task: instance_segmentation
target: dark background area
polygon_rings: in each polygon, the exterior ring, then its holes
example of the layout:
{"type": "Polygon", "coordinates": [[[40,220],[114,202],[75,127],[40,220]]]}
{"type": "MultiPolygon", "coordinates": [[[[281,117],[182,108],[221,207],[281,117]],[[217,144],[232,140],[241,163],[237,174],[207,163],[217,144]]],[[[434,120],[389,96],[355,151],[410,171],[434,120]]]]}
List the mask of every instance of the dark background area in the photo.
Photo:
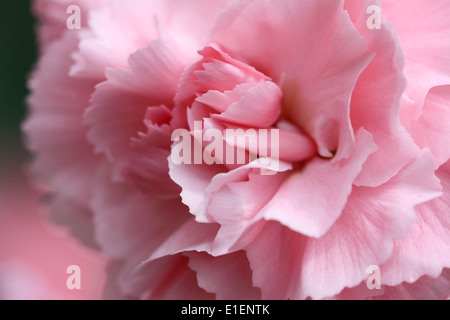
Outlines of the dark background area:
{"type": "Polygon", "coordinates": [[[24,146],[24,141],[21,129],[21,125],[26,115],[26,97],[28,93],[26,84],[28,76],[31,72],[37,58],[35,34],[35,21],[32,15],[30,0],[2,0],[0,3],[0,42],[1,46],[0,55],[0,105],[1,109],[0,116],[0,173],[13,170],[22,164],[28,161],[29,157],[26,152],[24,146]]]}

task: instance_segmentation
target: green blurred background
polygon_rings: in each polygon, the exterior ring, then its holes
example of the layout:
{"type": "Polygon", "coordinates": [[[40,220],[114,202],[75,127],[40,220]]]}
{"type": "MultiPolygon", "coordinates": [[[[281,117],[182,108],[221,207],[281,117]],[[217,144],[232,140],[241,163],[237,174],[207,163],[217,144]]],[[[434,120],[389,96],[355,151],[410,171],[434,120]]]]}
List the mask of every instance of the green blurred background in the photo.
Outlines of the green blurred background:
{"type": "Polygon", "coordinates": [[[0,43],[1,47],[0,56],[0,104],[1,108],[0,119],[0,174],[11,173],[11,170],[17,170],[23,164],[27,162],[29,157],[25,151],[20,125],[26,115],[26,104],[25,100],[28,93],[26,85],[28,77],[37,58],[37,53],[35,35],[35,21],[32,15],[30,7],[31,5],[29,0],[2,0],[0,3],[0,43]]]}

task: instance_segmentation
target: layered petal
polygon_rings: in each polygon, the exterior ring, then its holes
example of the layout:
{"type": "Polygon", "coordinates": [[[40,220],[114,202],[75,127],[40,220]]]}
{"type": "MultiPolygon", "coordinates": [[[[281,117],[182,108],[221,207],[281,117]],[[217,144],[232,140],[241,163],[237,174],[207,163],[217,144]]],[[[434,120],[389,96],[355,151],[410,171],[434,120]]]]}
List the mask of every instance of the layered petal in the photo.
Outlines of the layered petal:
{"type": "Polygon", "coordinates": [[[250,65],[272,78],[275,83],[279,84],[283,92],[283,111],[287,118],[304,130],[317,142],[321,156],[330,157],[336,150],[338,158],[346,157],[355,143],[349,117],[350,110],[349,105],[352,90],[360,74],[374,56],[367,49],[364,39],[360,36],[347,15],[342,9],[341,1],[273,1],[257,1],[238,1],[220,16],[211,37],[212,41],[216,42],[233,57],[250,65]]]}
{"type": "Polygon", "coordinates": [[[262,211],[262,215],[269,220],[275,220],[295,231],[313,237],[322,237],[339,217],[347,202],[348,197],[352,190],[353,181],[361,171],[362,166],[370,154],[376,151],[377,147],[373,142],[371,134],[361,129],[356,136],[356,144],[348,159],[336,160],[314,159],[307,163],[304,168],[293,173],[282,185],[272,199],[262,211]]]}
{"type": "Polygon", "coordinates": [[[235,253],[218,257],[213,257],[205,253],[189,253],[185,254],[189,257],[189,266],[197,273],[198,285],[206,291],[215,294],[217,300],[255,300],[260,299],[260,290],[252,285],[252,275],[247,258],[244,252],[240,251],[235,253]]]}
{"type": "Polygon", "coordinates": [[[179,255],[169,256],[156,260],[150,263],[146,264],[144,268],[140,269],[136,275],[137,279],[135,284],[134,291],[139,293],[139,295],[142,299],[155,300],[210,300],[215,298],[215,295],[207,292],[198,286],[196,274],[189,266],[189,258],[180,254],[179,255]]]}
{"type": "Polygon", "coordinates": [[[419,119],[426,96],[431,87],[450,84],[450,40],[450,21],[446,18],[450,13],[450,8],[445,0],[434,1],[430,3],[418,0],[404,2],[388,0],[382,3],[383,15],[393,24],[396,31],[405,56],[405,72],[408,82],[402,104],[402,121],[406,122],[419,119]]]}
{"type": "Polygon", "coordinates": [[[76,49],[78,41],[74,33],[66,33],[61,39],[54,42],[48,47],[30,81],[29,86],[32,93],[28,98],[30,112],[26,121],[23,126],[27,141],[27,147],[35,153],[35,159],[33,165],[33,171],[54,190],[66,197],[85,204],[91,193],[90,185],[99,160],[93,153],[93,149],[86,139],[87,128],[82,125],[82,119],[84,111],[89,105],[89,98],[94,90],[95,82],[87,80],[82,81],[68,76],[69,69],[72,63],[69,53],[76,49]]]}
{"type": "Polygon", "coordinates": [[[292,231],[275,221],[268,222],[257,238],[245,249],[253,272],[253,284],[262,289],[262,299],[304,299],[308,297],[319,299],[336,295],[346,287],[356,286],[367,277],[366,270],[369,265],[381,265],[391,256],[394,240],[404,238],[413,225],[415,218],[414,205],[436,197],[440,194],[439,182],[433,175],[433,160],[429,154],[423,154],[419,159],[409,165],[387,183],[377,188],[355,187],[342,215],[325,235],[318,239],[310,238],[292,231]],[[424,181],[422,177],[426,171],[428,179],[424,181]]]}
{"type": "Polygon", "coordinates": [[[354,184],[362,186],[377,186],[385,182],[398,173],[401,168],[418,156],[418,149],[399,120],[400,101],[406,82],[403,74],[404,58],[393,27],[382,19],[380,29],[376,30],[368,29],[367,24],[368,15],[367,8],[372,5],[379,5],[379,1],[369,0],[359,0],[355,1],[346,1],[344,6],[361,35],[366,39],[368,48],[376,54],[374,58],[362,73],[357,82],[352,95],[350,117],[355,130],[362,127],[373,134],[374,140],[378,147],[378,151],[370,155],[354,184]],[[386,158],[386,154],[392,155],[386,158]]]}
{"type": "Polygon", "coordinates": [[[111,181],[110,174],[108,167],[104,166],[97,176],[96,187],[96,193],[91,203],[91,207],[95,213],[96,239],[104,252],[115,259],[124,259],[128,262],[138,264],[152,254],[167,238],[171,234],[189,218],[186,207],[176,198],[160,198],[142,193],[124,183],[116,183],[111,181]]]}
{"type": "Polygon", "coordinates": [[[426,276],[422,277],[413,283],[405,283],[395,286],[385,286],[385,294],[375,297],[375,299],[388,300],[440,300],[449,299],[450,275],[449,269],[445,269],[439,277],[433,278],[426,276]]]}
{"type": "Polygon", "coordinates": [[[439,87],[435,87],[430,90],[425,100],[421,115],[418,120],[411,121],[405,125],[420,148],[430,148],[436,161],[436,168],[439,167],[450,159],[450,143],[449,139],[450,135],[450,129],[448,125],[450,121],[450,86],[443,86],[439,87]]]}
{"type": "Polygon", "coordinates": [[[179,60],[179,55],[176,47],[169,38],[164,37],[154,41],[147,47],[131,55],[129,61],[130,69],[109,69],[106,73],[108,80],[99,85],[92,97],[92,106],[86,111],[85,121],[89,126],[88,138],[94,145],[97,152],[104,153],[113,164],[117,173],[121,171],[130,159],[132,152],[130,144],[132,138],[137,138],[139,133],[146,131],[144,121],[148,107],[164,105],[171,107],[179,79],[183,70],[183,65],[179,60]]]}
{"type": "Polygon", "coordinates": [[[437,176],[441,181],[443,192],[442,196],[429,202],[424,203],[417,206],[417,219],[414,226],[405,239],[402,239],[395,242],[393,253],[388,261],[382,266],[383,278],[383,283],[390,286],[395,286],[404,282],[413,283],[423,276],[434,278],[438,277],[444,268],[450,268],[450,165],[446,164],[437,171],[437,176]]]}
{"type": "Polygon", "coordinates": [[[127,60],[130,54],[146,46],[152,41],[157,39],[161,29],[165,29],[173,36],[174,40],[181,49],[184,56],[194,59],[198,49],[204,46],[207,33],[212,26],[214,19],[227,4],[228,0],[194,0],[189,2],[177,0],[158,0],[154,1],[136,0],[126,2],[119,0],[106,1],[101,8],[89,12],[88,28],[81,30],[79,51],[74,54],[75,63],[71,71],[72,75],[79,77],[91,77],[103,79],[105,67],[127,67],[127,60]]]}
{"type": "MultiPolygon", "coordinates": [[[[37,0],[33,2],[33,10],[36,15],[40,17],[38,32],[39,42],[41,51],[45,51],[50,43],[62,37],[64,33],[67,29],[66,24],[69,16],[66,12],[68,7],[74,4],[72,0],[37,0]]],[[[108,2],[105,0],[77,0],[75,5],[80,6],[81,18],[81,28],[87,25],[87,15],[83,14],[103,5],[108,2]]]]}

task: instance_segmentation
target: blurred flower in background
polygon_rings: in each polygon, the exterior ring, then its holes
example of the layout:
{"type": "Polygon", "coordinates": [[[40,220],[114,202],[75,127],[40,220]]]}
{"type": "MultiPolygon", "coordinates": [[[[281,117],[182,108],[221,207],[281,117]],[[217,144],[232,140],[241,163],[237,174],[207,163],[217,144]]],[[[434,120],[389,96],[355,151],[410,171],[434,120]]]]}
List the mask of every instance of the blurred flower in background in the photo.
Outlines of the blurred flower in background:
{"type": "Polygon", "coordinates": [[[1,108],[0,125],[0,299],[99,299],[102,295],[105,260],[99,253],[83,246],[74,239],[65,228],[56,226],[51,220],[36,186],[31,186],[27,168],[31,159],[25,150],[20,127],[26,112],[25,101],[27,95],[26,82],[37,56],[35,44],[34,20],[31,15],[30,1],[26,0],[17,1],[8,0],[0,2],[0,41],[2,45],[0,64],[0,104],[1,108]],[[72,264],[80,267],[80,277],[81,289],[68,289],[66,280],[72,275],[67,273],[67,268],[72,264]]]}

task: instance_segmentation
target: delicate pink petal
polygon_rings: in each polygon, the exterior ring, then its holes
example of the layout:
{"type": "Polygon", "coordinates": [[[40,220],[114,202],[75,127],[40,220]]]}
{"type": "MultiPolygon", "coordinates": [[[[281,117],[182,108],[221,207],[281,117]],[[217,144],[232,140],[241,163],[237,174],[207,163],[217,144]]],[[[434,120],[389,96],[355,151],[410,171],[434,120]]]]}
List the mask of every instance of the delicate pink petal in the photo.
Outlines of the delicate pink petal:
{"type": "MultiPolygon", "coordinates": [[[[76,3],[72,0],[35,0],[33,3],[33,10],[40,19],[39,23],[38,33],[40,49],[45,52],[50,43],[62,37],[67,28],[67,19],[69,16],[66,12],[68,7],[74,4],[80,7],[80,11],[83,13],[88,12],[93,9],[101,6],[105,4],[108,0],[77,0],[76,3]]],[[[81,14],[81,28],[85,27],[87,24],[87,15],[81,14]]]]}
{"type": "Polygon", "coordinates": [[[400,99],[405,87],[405,79],[403,73],[404,58],[397,39],[392,27],[383,21],[380,30],[371,30],[367,28],[367,8],[372,4],[378,5],[380,1],[370,0],[358,0],[354,1],[346,1],[344,8],[348,11],[358,30],[366,39],[369,49],[377,54],[369,65],[363,72],[358,80],[352,95],[351,110],[351,120],[355,130],[362,127],[373,134],[374,140],[379,149],[369,157],[355,183],[356,185],[377,186],[387,181],[403,167],[418,155],[418,149],[402,125],[399,118],[400,99]],[[387,154],[392,155],[386,158],[387,154]]]}
{"type": "Polygon", "coordinates": [[[292,174],[283,184],[277,193],[265,208],[262,213],[266,219],[278,221],[293,230],[309,236],[319,237],[326,233],[339,216],[347,203],[347,199],[351,192],[353,181],[359,173],[368,156],[376,150],[372,137],[368,132],[361,130],[357,133],[356,144],[348,159],[340,160],[327,160],[318,158],[310,161],[304,168],[292,174]]]}
{"type": "Polygon", "coordinates": [[[250,66],[232,58],[214,45],[209,45],[198,52],[204,57],[186,69],[181,78],[178,90],[175,99],[176,105],[184,108],[192,106],[192,101],[200,95],[207,94],[203,102],[200,97],[200,102],[208,104],[212,102],[211,106],[222,112],[228,107],[224,105],[225,101],[219,104],[216,98],[221,98],[231,102],[237,102],[246,91],[247,86],[238,86],[244,84],[251,84],[262,83],[271,79],[250,66]],[[223,95],[214,92],[234,91],[223,95]],[[212,94],[207,92],[212,90],[212,94]]]}
{"type": "Polygon", "coordinates": [[[126,67],[128,56],[137,50],[146,46],[149,42],[158,38],[158,30],[163,29],[169,33],[182,50],[182,56],[191,60],[195,59],[197,50],[205,45],[206,36],[215,18],[222,9],[226,7],[227,0],[192,0],[188,2],[177,0],[158,0],[154,1],[136,0],[125,2],[121,0],[108,0],[100,10],[90,11],[88,28],[80,30],[81,41],[79,51],[74,54],[75,64],[71,71],[74,76],[102,78],[106,67],[126,67]]]}
{"type": "Polygon", "coordinates": [[[383,283],[391,286],[395,286],[405,281],[412,283],[422,276],[426,275],[435,279],[442,272],[443,268],[450,268],[450,219],[449,215],[450,209],[450,164],[446,164],[437,171],[437,176],[441,181],[443,188],[443,195],[439,198],[417,206],[417,220],[413,228],[406,238],[395,242],[394,250],[390,259],[382,266],[383,278],[383,283]]]}
{"type": "Polygon", "coordinates": [[[450,22],[447,18],[450,14],[450,7],[447,0],[440,0],[429,2],[419,0],[403,1],[386,0],[382,4],[383,15],[393,24],[398,35],[401,46],[405,56],[405,72],[408,82],[402,106],[402,120],[406,123],[419,117],[421,113],[425,98],[431,87],[450,84],[450,22]]]}
{"type": "Polygon", "coordinates": [[[259,225],[254,227],[255,223],[254,219],[267,204],[277,192],[280,186],[288,175],[288,173],[278,173],[275,175],[261,175],[261,168],[252,168],[249,166],[245,166],[225,174],[215,176],[206,190],[206,196],[204,202],[205,213],[211,220],[220,223],[220,229],[214,240],[213,249],[211,253],[214,255],[221,255],[238,250],[246,246],[253,238],[258,230],[259,225]]]}
{"type": "Polygon", "coordinates": [[[104,253],[116,259],[125,259],[131,264],[138,264],[148,257],[180,226],[190,217],[185,206],[176,198],[156,198],[138,191],[122,183],[115,183],[110,181],[108,169],[104,169],[99,174],[96,185],[96,191],[91,206],[94,212],[96,238],[104,253]]]}
{"type": "Polygon", "coordinates": [[[195,272],[188,267],[189,259],[182,255],[176,255],[172,256],[168,256],[146,264],[145,268],[139,270],[135,276],[140,280],[136,280],[136,285],[133,291],[138,292],[141,299],[156,300],[207,300],[214,299],[215,295],[206,292],[198,286],[195,272]]]}
{"type": "MultiPolygon", "coordinates": [[[[449,269],[445,269],[439,277],[433,278],[426,276],[422,277],[413,283],[408,283],[404,282],[396,286],[381,285],[381,289],[368,289],[366,281],[364,281],[358,286],[351,288],[346,288],[338,295],[331,299],[344,300],[417,300],[443,300],[449,298],[450,289],[450,274],[449,269]]],[[[383,274],[381,274],[381,281],[384,279],[383,274]]]]}
{"type": "Polygon", "coordinates": [[[298,291],[302,289],[300,281],[302,270],[302,257],[306,240],[306,237],[294,232],[274,221],[269,221],[265,225],[260,234],[245,250],[253,273],[253,282],[254,286],[261,288],[262,295],[262,299],[269,300],[301,299],[307,296],[303,293],[298,295],[298,291]]]}
{"type": "Polygon", "coordinates": [[[260,299],[261,294],[259,289],[254,287],[252,283],[252,275],[247,258],[244,252],[240,251],[235,253],[218,257],[213,257],[205,253],[188,253],[185,255],[189,257],[189,266],[197,273],[198,285],[208,292],[215,293],[217,300],[255,300],[260,299]]]}
{"type": "Polygon", "coordinates": [[[429,147],[436,161],[436,167],[438,167],[450,159],[450,143],[449,139],[450,135],[450,86],[443,86],[441,87],[435,87],[430,90],[425,101],[420,118],[416,121],[411,121],[407,126],[416,143],[422,148],[429,147]]]}
{"type": "MultiPolygon", "coordinates": [[[[346,288],[337,295],[332,297],[325,298],[325,300],[368,300],[375,299],[379,296],[385,295],[385,288],[388,286],[382,285],[380,289],[375,288],[369,289],[367,284],[367,280],[370,275],[371,274],[367,274],[367,279],[363,281],[358,285],[351,288],[346,288]]],[[[380,274],[380,279],[382,276],[380,274]]]]}
{"type": "Polygon", "coordinates": [[[288,118],[307,132],[317,142],[321,156],[330,156],[337,149],[337,158],[346,157],[354,145],[353,134],[349,117],[349,105],[352,91],[357,79],[372,58],[372,54],[368,51],[364,40],[356,31],[347,14],[342,12],[342,1],[306,1],[288,0],[283,2],[275,1],[238,1],[220,16],[211,40],[216,42],[228,53],[236,59],[243,61],[263,72],[281,86],[283,93],[283,110],[288,118]],[[323,130],[332,123],[332,135],[322,136],[323,130]],[[333,142],[338,136],[338,146],[333,142]],[[325,139],[332,136],[332,140],[325,139]]]}
{"type": "Polygon", "coordinates": [[[371,265],[380,265],[388,259],[392,251],[394,239],[403,238],[413,225],[415,217],[414,206],[439,195],[439,182],[433,175],[433,161],[430,155],[425,153],[416,161],[405,168],[395,177],[387,183],[377,188],[359,187],[354,189],[341,216],[324,236],[318,239],[305,237],[273,221],[268,222],[257,238],[245,249],[253,272],[254,285],[262,288],[262,299],[303,299],[310,297],[317,299],[333,296],[346,287],[356,286],[367,277],[366,268],[371,265]],[[425,182],[423,177],[428,177],[425,182]]]}
{"type": "Polygon", "coordinates": [[[67,33],[63,38],[54,42],[48,47],[30,81],[29,86],[32,92],[28,99],[31,111],[24,125],[24,129],[27,139],[28,148],[36,153],[36,158],[33,164],[34,172],[59,193],[80,203],[85,203],[91,192],[90,186],[99,158],[94,155],[92,146],[88,142],[86,138],[87,129],[82,124],[83,113],[88,106],[90,96],[94,89],[95,82],[87,80],[82,81],[68,77],[68,71],[72,62],[69,55],[77,46],[78,41],[73,33],[67,33]]]}
{"type": "Polygon", "coordinates": [[[147,194],[157,194],[161,196],[172,196],[181,194],[179,188],[170,178],[168,174],[169,170],[167,158],[170,154],[170,147],[171,143],[170,136],[172,131],[169,125],[163,123],[160,125],[153,124],[152,121],[156,121],[157,115],[160,114],[160,121],[162,116],[161,112],[165,114],[164,117],[167,117],[166,121],[171,118],[171,113],[164,107],[159,108],[155,107],[150,107],[147,112],[147,119],[151,118],[153,120],[147,120],[148,133],[139,133],[138,139],[132,139],[131,146],[133,152],[129,161],[123,173],[124,177],[128,182],[147,194]]]}
{"type": "Polygon", "coordinates": [[[375,299],[390,300],[440,300],[449,299],[450,291],[450,269],[445,269],[439,278],[431,278],[427,276],[422,277],[412,284],[407,283],[403,283],[397,286],[384,286],[385,293],[386,294],[374,297],[375,299]]]}
{"type": "Polygon", "coordinates": [[[212,243],[219,227],[217,224],[201,223],[195,221],[194,217],[189,218],[182,226],[172,233],[168,239],[145,261],[143,262],[144,266],[147,262],[155,260],[165,256],[172,255],[188,251],[208,252],[212,252],[212,243]]]}
{"type": "Polygon", "coordinates": [[[164,105],[170,106],[177,87],[178,80],[183,70],[183,66],[178,59],[177,50],[168,38],[163,37],[132,55],[129,60],[131,70],[119,69],[111,69],[107,71],[108,80],[97,87],[92,99],[92,105],[85,114],[85,121],[90,127],[88,136],[90,141],[95,145],[97,152],[105,153],[110,161],[113,161],[116,170],[121,171],[131,156],[132,150],[130,146],[131,138],[137,137],[139,132],[145,132],[144,118],[148,107],[164,105]]]}
{"type": "MultiPolygon", "coordinates": [[[[214,176],[225,171],[224,167],[220,165],[209,165],[203,164],[199,165],[191,164],[185,164],[175,165],[169,156],[169,172],[171,179],[179,185],[182,189],[181,196],[183,203],[189,207],[189,211],[193,214],[196,215],[203,200],[205,190],[214,176]]],[[[198,220],[202,222],[209,222],[202,219],[198,220]]]]}
{"type": "Polygon", "coordinates": [[[88,28],[82,28],[80,31],[80,41],[79,50],[73,54],[75,62],[71,70],[71,75],[78,77],[86,77],[100,79],[104,79],[104,75],[106,67],[127,67],[128,56],[137,50],[146,46],[152,40],[158,38],[157,20],[155,18],[156,10],[158,6],[159,2],[139,0],[128,2],[114,0],[110,0],[103,6],[97,10],[90,11],[89,15],[88,28]]]}
{"type": "MultiPolygon", "coordinates": [[[[228,105],[227,109],[219,115],[213,115],[212,117],[225,122],[230,122],[236,124],[240,124],[248,127],[261,128],[266,128],[272,126],[274,122],[278,119],[281,109],[281,98],[282,94],[280,88],[272,82],[269,81],[247,88],[247,91],[241,96],[239,100],[228,105]]],[[[226,96],[227,92],[222,95],[226,96]]],[[[198,100],[201,102],[206,103],[204,101],[198,100]]],[[[220,101],[216,102],[220,105],[220,101]]]]}

